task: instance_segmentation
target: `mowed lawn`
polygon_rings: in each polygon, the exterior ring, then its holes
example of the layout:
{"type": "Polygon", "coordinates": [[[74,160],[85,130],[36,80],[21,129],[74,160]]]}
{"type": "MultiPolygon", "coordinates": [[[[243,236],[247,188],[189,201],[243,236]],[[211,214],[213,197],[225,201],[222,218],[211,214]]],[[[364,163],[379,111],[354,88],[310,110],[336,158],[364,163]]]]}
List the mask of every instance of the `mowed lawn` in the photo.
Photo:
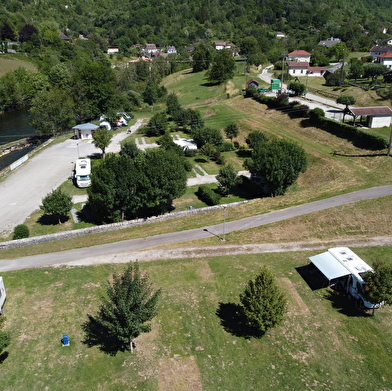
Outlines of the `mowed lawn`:
{"type": "MultiPolygon", "coordinates": [[[[161,391],[232,390],[384,390],[392,388],[392,331],[391,327],[392,311],[388,306],[376,311],[375,318],[357,311],[349,298],[335,295],[327,288],[312,290],[299,272],[308,264],[308,257],[319,252],[290,252],[141,263],[141,270],[147,272],[156,288],[162,288],[162,296],[159,303],[159,314],[152,323],[152,332],[136,338],[136,354],[125,352],[113,357],[84,345],[81,325],[86,319],[87,312],[95,315],[100,296],[105,292],[105,283],[113,272],[123,271],[124,265],[29,270],[25,271],[3,273],[8,296],[5,307],[6,325],[12,336],[12,341],[8,349],[9,355],[1,365],[2,390],[157,390],[161,391]],[[259,339],[246,339],[231,332],[236,327],[231,310],[234,306],[247,281],[255,276],[261,265],[266,265],[274,272],[278,283],[287,294],[289,310],[283,323],[259,339]],[[62,347],[60,341],[63,334],[69,334],[71,347],[62,347]]],[[[353,249],[369,263],[379,258],[392,262],[390,247],[353,249]]]]}

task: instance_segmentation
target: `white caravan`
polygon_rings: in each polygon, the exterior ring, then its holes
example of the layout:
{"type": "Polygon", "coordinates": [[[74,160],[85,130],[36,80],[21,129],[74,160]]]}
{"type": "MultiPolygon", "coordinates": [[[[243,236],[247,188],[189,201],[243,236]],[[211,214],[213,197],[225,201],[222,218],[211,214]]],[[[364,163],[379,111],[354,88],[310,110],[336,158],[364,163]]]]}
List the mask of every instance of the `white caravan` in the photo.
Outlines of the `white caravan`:
{"type": "Polygon", "coordinates": [[[90,159],[86,158],[80,158],[76,160],[75,167],[75,173],[74,177],[76,185],[80,188],[85,188],[90,186],[91,184],[91,177],[90,179],[91,171],[91,164],[90,159]]]}
{"type": "Polygon", "coordinates": [[[330,286],[340,285],[341,286],[356,299],[362,303],[367,308],[379,308],[383,303],[376,304],[374,305],[363,298],[363,287],[366,283],[363,278],[367,272],[373,272],[373,269],[357,255],[347,247],[338,247],[329,249],[327,252],[308,258],[329,281],[330,286]]]}
{"type": "Polygon", "coordinates": [[[0,277],[0,314],[2,314],[3,310],[3,306],[6,299],[6,292],[4,284],[3,279],[4,278],[0,277]]]}

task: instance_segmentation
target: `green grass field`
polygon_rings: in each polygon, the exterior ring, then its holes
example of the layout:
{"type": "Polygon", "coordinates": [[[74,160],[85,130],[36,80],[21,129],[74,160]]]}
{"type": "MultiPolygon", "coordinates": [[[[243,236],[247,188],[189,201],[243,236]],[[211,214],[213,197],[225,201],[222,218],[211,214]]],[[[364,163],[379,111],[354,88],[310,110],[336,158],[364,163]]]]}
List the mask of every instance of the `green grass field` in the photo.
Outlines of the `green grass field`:
{"type": "MultiPolygon", "coordinates": [[[[337,296],[328,288],[312,290],[300,274],[308,263],[307,257],[315,252],[284,253],[217,257],[146,263],[141,263],[141,269],[148,273],[155,288],[162,287],[163,293],[159,303],[159,315],[152,321],[152,332],[137,338],[135,355],[125,352],[112,357],[82,343],[84,337],[81,327],[88,313],[95,315],[100,297],[111,274],[122,270],[124,265],[110,265],[79,268],[43,269],[3,273],[8,295],[5,312],[13,340],[8,348],[9,355],[1,365],[3,390],[80,390],[84,389],[169,391],[176,390],[296,390],[384,390],[392,387],[391,357],[392,341],[391,321],[392,313],[388,306],[377,311],[374,318],[355,310],[354,303],[347,297],[337,296]],[[283,323],[259,339],[247,339],[240,336],[230,310],[237,303],[247,281],[255,276],[261,265],[270,267],[288,298],[288,312],[283,323]],[[63,334],[69,334],[71,347],[62,347],[60,341],[63,334]]],[[[366,260],[383,259],[392,261],[389,248],[366,248],[354,250],[366,260]]]]}
{"type": "Polygon", "coordinates": [[[0,54],[0,77],[4,75],[8,72],[12,71],[20,67],[24,68],[29,71],[36,71],[37,67],[33,64],[24,56],[20,54],[0,54]]]}

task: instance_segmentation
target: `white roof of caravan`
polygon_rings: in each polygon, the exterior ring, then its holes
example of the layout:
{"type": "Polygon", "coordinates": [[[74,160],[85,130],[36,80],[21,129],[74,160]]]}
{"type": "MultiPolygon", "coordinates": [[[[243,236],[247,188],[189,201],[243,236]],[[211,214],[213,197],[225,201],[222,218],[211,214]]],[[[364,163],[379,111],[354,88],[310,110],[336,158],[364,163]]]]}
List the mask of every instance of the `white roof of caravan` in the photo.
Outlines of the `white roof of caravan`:
{"type": "Polygon", "coordinates": [[[342,264],[328,251],[308,258],[321,272],[326,278],[330,281],[336,278],[342,277],[351,274],[347,268],[342,264]]]}
{"type": "Polygon", "coordinates": [[[357,255],[347,247],[339,247],[335,248],[332,248],[328,250],[335,258],[339,260],[339,262],[343,264],[351,273],[356,274],[363,273],[369,271],[373,271],[373,269],[364,261],[357,255]]]}

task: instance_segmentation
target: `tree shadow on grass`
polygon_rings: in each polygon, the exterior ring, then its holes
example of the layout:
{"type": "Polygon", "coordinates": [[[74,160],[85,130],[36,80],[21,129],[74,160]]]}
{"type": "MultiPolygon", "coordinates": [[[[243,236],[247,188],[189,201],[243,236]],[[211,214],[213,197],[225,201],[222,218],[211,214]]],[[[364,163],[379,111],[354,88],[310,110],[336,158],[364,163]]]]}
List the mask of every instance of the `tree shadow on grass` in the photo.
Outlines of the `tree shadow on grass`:
{"type": "Polygon", "coordinates": [[[350,295],[342,293],[332,289],[329,289],[324,296],[326,299],[331,301],[332,307],[336,309],[341,313],[347,316],[352,317],[368,317],[373,316],[367,310],[359,305],[357,300],[350,295]]]}
{"type": "MultiPolygon", "coordinates": [[[[57,216],[48,214],[45,214],[41,216],[37,221],[40,225],[58,225],[59,223],[59,219],[57,216]]],[[[60,218],[60,222],[63,223],[69,220],[69,216],[61,216],[60,218]]]]}
{"type": "Polygon", "coordinates": [[[260,338],[264,335],[260,331],[254,328],[247,325],[247,320],[241,306],[237,304],[233,303],[224,303],[220,302],[216,314],[221,320],[221,324],[226,332],[227,332],[238,337],[251,338],[260,338]]]}
{"type": "Polygon", "coordinates": [[[115,356],[119,351],[124,352],[126,349],[123,342],[118,339],[118,338],[111,336],[107,328],[100,323],[97,319],[90,315],[88,315],[88,320],[82,324],[82,328],[85,334],[85,339],[81,342],[85,344],[89,347],[97,346],[99,349],[101,351],[108,355],[115,356]]]}
{"type": "Polygon", "coordinates": [[[6,360],[9,355],[8,351],[5,351],[1,353],[0,356],[0,364],[1,364],[6,360]]]}

